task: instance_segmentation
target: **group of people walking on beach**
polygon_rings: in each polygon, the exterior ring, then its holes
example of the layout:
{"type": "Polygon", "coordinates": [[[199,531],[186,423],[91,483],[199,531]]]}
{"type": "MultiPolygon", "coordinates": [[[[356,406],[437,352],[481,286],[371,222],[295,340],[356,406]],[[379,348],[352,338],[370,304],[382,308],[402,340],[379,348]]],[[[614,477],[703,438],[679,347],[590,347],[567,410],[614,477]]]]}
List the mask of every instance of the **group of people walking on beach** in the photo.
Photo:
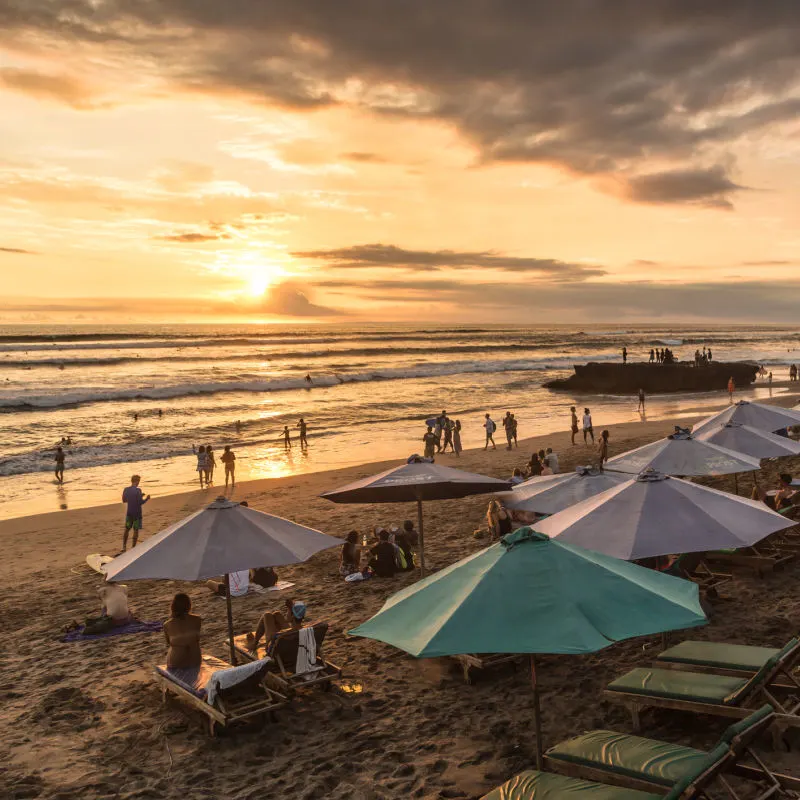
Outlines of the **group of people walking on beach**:
{"type": "MultiPolygon", "coordinates": [[[[198,459],[196,469],[199,479],[201,489],[212,484],[216,463],[216,456],[211,445],[192,446],[192,450],[198,459]]],[[[225,490],[230,482],[231,486],[235,486],[235,465],[236,457],[229,445],[225,445],[223,453],[220,458],[225,470],[225,490]]]]}
{"type": "Polygon", "coordinates": [[[432,420],[428,420],[427,429],[422,438],[424,446],[424,458],[433,460],[436,454],[446,453],[449,445],[452,452],[459,456],[462,450],[461,435],[461,420],[451,420],[445,409],[440,414],[432,420]]]}

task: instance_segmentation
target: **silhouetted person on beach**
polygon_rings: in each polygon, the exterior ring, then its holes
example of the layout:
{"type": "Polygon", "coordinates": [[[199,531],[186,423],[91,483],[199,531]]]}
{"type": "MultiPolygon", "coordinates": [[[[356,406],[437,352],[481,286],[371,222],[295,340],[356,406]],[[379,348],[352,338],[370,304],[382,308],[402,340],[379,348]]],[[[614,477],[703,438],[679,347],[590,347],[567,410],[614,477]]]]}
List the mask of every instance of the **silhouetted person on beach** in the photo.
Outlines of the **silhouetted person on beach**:
{"type": "Polygon", "coordinates": [[[231,450],[229,445],[226,445],[220,460],[224,466],[225,474],[225,487],[227,491],[229,479],[231,483],[231,488],[235,488],[235,462],[236,458],[234,452],[231,450]]]}
{"type": "Polygon", "coordinates": [[[729,379],[727,386],[727,390],[729,394],[729,399],[732,404],[733,401],[733,396],[736,388],[736,384],[732,375],[729,379]]]}
{"type": "Polygon", "coordinates": [[[443,432],[444,439],[442,448],[442,452],[445,453],[449,444],[451,451],[454,451],[453,436],[453,423],[448,417],[444,417],[443,432]]]}
{"type": "Polygon", "coordinates": [[[582,420],[583,433],[584,443],[587,443],[587,435],[591,438],[593,444],[595,440],[593,432],[593,424],[591,414],[589,408],[585,408],[582,420]]]}
{"type": "Polygon", "coordinates": [[[64,471],[65,455],[61,446],[57,446],[54,459],[56,464],[55,471],[55,475],[56,479],[59,483],[63,483],[64,477],[64,471]]]}
{"type": "Polygon", "coordinates": [[[645,411],[645,391],[641,387],[638,391],[638,404],[637,411],[644,413],[645,411]]]}
{"type": "Polygon", "coordinates": [[[575,443],[575,437],[579,431],[578,420],[575,407],[570,407],[571,417],[571,444],[574,445],[575,443]]]}
{"type": "Polygon", "coordinates": [[[457,456],[459,456],[462,450],[461,435],[461,425],[460,420],[456,420],[452,431],[453,437],[453,449],[457,456]]]}
{"type": "Polygon", "coordinates": [[[237,433],[240,433],[242,429],[242,424],[240,420],[237,420],[235,424],[235,428],[237,433]]]}
{"type": "Polygon", "coordinates": [[[312,383],[312,379],[310,375],[311,374],[307,374],[304,379],[306,383],[306,384],[310,385],[312,383]]]}
{"type": "Polygon", "coordinates": [[[622,349],[622,354],[623,364],[627,364],[627,349],[624,345],[622,349]]]}
{"type": "Polygon", "coordinates": [[[602,430],[598,447],[599,459],[599,470],[603,471],[604,464],[608,458],[608,446],[609,430],[602,430]]]}
{"type": "Polygon", "coordinates": [[[291,438],[289,429],[287,424],[284,428],[283,434],[278,438],[283,438],[284,442],[284,449],[291,449],[292,445],[291,444],[291,438]]]}
{"type": "Polygon", "coordinates": [[[655,359],[655,353],[654,349],[651,348],[649,355],[649,363],[653,363],[655,359]]]}
{"type": "Polygon", "coordinates": [[[296,426],[299,430],[299,440],[301,448],[303,447],[307,447],[307,425],[303,418],[300,419],[296,426]]]}
{"type": "Polygon", "coordinates": [[[158,409],[158,417],[162,419],[163,413],[162,409],[158,409]]]}
{"type": "Polygon", "coordinates": [[[139,532],[143,526],[143,519],[142,506],[150,500],[150,495],[144,496],[139,484],[141,479],[139,475],[132,475],[131,480],[131,485],[124,489],[122,495],[122,503],[127,503],[122,553],[126,552],[129,533],[133,530],[132,547],[137,546],[139,532]]]}
{"type": "Polygon", "coordinates": [[[196,470],[198,474],[201,489],[204,488],[204,483],[207,473],[207,458],[205,450],[205,446],[201,445],[197,449],[193,444],[192,448],[193,452],[197,457],[197,461],[196,470]]]}
{"type": "Polygon", "coordinates": [[[491,442],[492,448],[496,450],[496,446],[493,439],[493,434],[496,428],[494,421],[490,417],[490,413],[485,413],[485,422],[483,426],[485,429],[486,438],[484,450],[487,450],[491,442]]]}

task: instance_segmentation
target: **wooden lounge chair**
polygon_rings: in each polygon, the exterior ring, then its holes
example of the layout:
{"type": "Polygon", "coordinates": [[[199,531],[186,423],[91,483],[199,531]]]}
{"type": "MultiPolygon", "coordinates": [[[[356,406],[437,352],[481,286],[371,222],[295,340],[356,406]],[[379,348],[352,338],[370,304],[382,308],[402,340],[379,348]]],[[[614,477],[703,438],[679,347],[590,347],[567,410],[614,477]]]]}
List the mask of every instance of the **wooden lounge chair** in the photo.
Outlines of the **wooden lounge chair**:
{"type": "Polygon", "coordinates": [[[635,730],[640,730],[640,711],[650,707],[664,708],[740,719],[748,716],[756,705],[768,702],[776,711],[773,733],[776,739],[787,727],[800,727],[800,702],[791,698],[781,703],[775,696],[773,682],[787,660],[795,658],[800,647],[800,641],[793,639],[749,678],[658,668],[637,668],[609,684],[603,694],[607,699],[624,704],[630,710],[635,730]]]}
{"type": "Polygon", "coordinates": [[[471,682],[470,670],[473,669],[485,670],[494,668],[505,664],[518,662],[522,656],[515,654],[462,654],[451,656],[451,658],[458,662],[462,669],[465,683],[470,684],[471,682]]]}
{"type": "Polygon", "coordinates": [[[792,550],[783,550],[765,540],[753,546],[733,550],[711,551],[705,553],[705,559],[711,563],[729,564],[733,566],[738,566],[752,570],[760,577],[768,573],[785,566],[796,559],[797,553],[792,550]]]}
{"type": "Polygon", "coordinates": [[[602,730],[591,731],[550,748],[545,755],[545,764],[549,770],[573,777],[613,784],[627,788],[666,794],[678,789],[692,788],[694,796],[709,795],[708,789],[713,786],[737,799],[729,784],[730,775],[760,784],[762,790],[758,797],[763,800],[781,789],[796,790],[800,787],[800,778],[771,773],[751,747],[756,738],[773,724],[775,715],[771,706],[765,705],[746,718],[730,726],[723,734],[719,742],[709,752],[626,734],[602,730]]]}
{"type": "Polygon", "coordinates": [[[782,649],[702,641],[686,640],[664,651],[657,656],[654,666],[667,669],[673,669],[749,678],[757,672],[773,657],[777,657],[779,669],[772,684],[782,688],[800,690],[800,684],[794,671],[800,660],[800,650],[791,650],[781,656],[782,649]]]}
{"type": "Polygon", "coordinates": [[[168,694],[172,694],[208,716],[209,732],[213,737],[217,725],[224,727],[273,712],[287,703],[286,697],[268,687],[265,683],[269,666],[266,662],[258,671],[250,675],[234,686],[218,690],[212,704],[208,703],[207,685],[212,675],[219,671],[233,669],[231,664],[209,655],[203,655],[201,666],[187,669],[169,668],[165,665],[157,666],[154,671],[155,680],[161,686],[163,702],[167,701],[168,694]]]}
{"type": "Polygon", "coordinates": [[[299,631],[295,629],[282,631],[275,635],[268,644],[260,645],[255,654],[248,650],[247,634],[234,637],[234,648],[243,658],[251,661],[269,656],[271,660],[269,671],[270,682],[282,693],[290,695],[298,690],[318,686],[327,691],[331,688],[333,680],[343,677],[341,668],[324,658],[322,653],[324,640],[329,627],[327,622],[319,622],[314,625],[305,627],[313,627],[316,644],[316,671],[304,674],[295,674],[295,668],[299,645],[299,631]]]}
{"type": "Polygon", "coordinates": [[[704,553],[689,553],[680,555],[676,561],[672,564],[667,572],[698,584],[702,594],[711,599],[719,597],[720,589],[732,579],[732,574],[720,572],[707,563],[704,553]]]}

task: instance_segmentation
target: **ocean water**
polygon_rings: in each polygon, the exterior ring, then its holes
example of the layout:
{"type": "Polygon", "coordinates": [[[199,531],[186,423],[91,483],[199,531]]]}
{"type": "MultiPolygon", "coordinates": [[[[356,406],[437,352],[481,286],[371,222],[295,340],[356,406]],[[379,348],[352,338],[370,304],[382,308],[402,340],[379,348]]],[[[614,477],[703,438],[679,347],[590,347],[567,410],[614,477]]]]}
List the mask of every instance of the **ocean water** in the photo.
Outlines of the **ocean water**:
{"type": "MultiPolygon", "coordinates": [[[[690,358],[697,347],[711,346],[715,360],[755,360],[773,371],[775,381],[786,380],[790,363],[800,363],[800,328],[584,328],[473,326],[458,327],[232,326],[190,325],[151,326],[30,326],[0,326],[0,518],[116,501],[133,471],[143,475],[143,488],[155,495],[197,487],[192,444],[213,444],[218,457],[226,443],[237,452],[237,479],[280,476],[387,458],[402,458],[420,450],[425,419],[444,409],[462,422],[464,447],[483,444],[483,413],[490,411],[498,424],[506,409],[516,413],[521,437],[567,428],[569,405],[591,405],[596,426],[638,419],[631,397],[573,395],[541,389],[543,381],[571,373],[574,362],[619,360],[621,346],[627,346],[630,360],[647,360],[650,348],[668,344],[679,357],[690,358]],[[309,425],[309,449],[285,451],[280,435],[286,424],[294,435],[301,415],[309,425]],[[67,450],[65,485],[57,486],[52,475],[54,447],[64,435],[74,442],[67,450]]],[[[650,418],[720,403],[721,392],[650,397],[650,418]]],[[[766,388],[757,388],[750,395],[766,394],[766,388]]]]}

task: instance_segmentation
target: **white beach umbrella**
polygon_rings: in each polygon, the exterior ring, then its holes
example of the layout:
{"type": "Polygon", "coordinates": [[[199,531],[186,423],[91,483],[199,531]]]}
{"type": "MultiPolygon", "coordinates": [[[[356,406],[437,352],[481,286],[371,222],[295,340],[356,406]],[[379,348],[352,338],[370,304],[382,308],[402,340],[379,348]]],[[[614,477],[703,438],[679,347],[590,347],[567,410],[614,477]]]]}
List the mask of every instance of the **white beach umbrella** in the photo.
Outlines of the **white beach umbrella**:
{"type": "Polygon", "coordinates": [[[784,456],[800,454],[800,442],[773,433],[737,423],[727,423],[722,425],[705,429],[697,436],[701,440],[735,450],[741,453],[760,458],[775,458],[784,456]]]}
{"type": "Polygon", "coordinates": [[[742,400],[715,414],[694,426],[692,432],[696,435],[729,422],[733,422],[759,429],[772,432],[791,426],[800,425],[800,410],[789,409],[778,406],[764,404],[742,400]]]}
{"type": "MultiPolygon", "coordinates": [[[[257,567],[280,566],[304,562],[316,553],[343,544],[341,540],[282,518],[267,514],[220,497],[216,501],[168,527],[108,563],[105,573],[107,581],[125,581],[141,579],[167,579],[191,581],[203,580],[224,574],[227,587],[229,573],[257,567]]],[[[233,631],[230,590],[227,594],[228,622],[232,661],[236,663],[233,645],[233,631]]]]}
{"type": "Polygon", "coordinates": [[[647,471],[557,514],[537,522],[537,530],[562,541],[626,560],[631,560],[677,553],[696,552],[750,546],[772,533],[796,524],[761,503],[655,472],[647,471]]]}
{"type": "Polygon", "coordinates": [[[606,469],[627,473],[638,474],[647,468],[669,475],[692,476],[727,474],[756,470],[761,467],[758,458],[736,452],[734,448],[716,441],[712,442],[696,438],[686,430],[676,428],[676,432],[662,439],[616,456],[606,462],[606,469]]]}
{"type": "Polygon", "coordinates": [[[623,482],[629,480],[629,476],[610,472],[601,472],[586,466],[578,466],[574,472],[535,477],[515,486],[512,491],[497,494],[506,509],[547,515],[554,514],[623,482]]]}

